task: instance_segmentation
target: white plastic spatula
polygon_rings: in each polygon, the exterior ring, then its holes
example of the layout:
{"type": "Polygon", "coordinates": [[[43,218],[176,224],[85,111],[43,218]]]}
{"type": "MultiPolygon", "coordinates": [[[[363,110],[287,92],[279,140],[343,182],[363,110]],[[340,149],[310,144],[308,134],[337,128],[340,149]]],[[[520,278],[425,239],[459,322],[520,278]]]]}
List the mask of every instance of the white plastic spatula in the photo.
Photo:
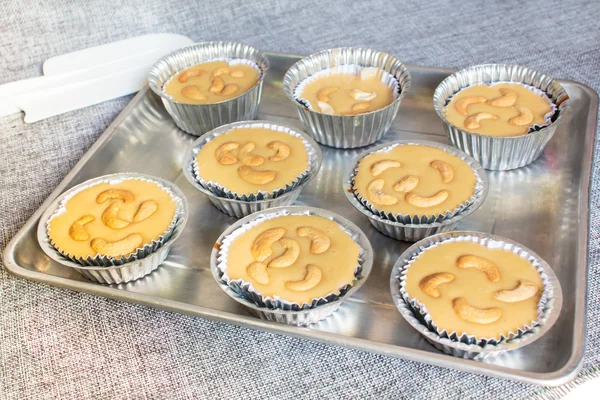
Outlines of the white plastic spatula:
{"type": "Polygon", "coordinates": [[[43,65],[43,76],[0,85],[0,117],[25,111],[25,123],[32,123],[55,115],[85,107],[133,93],[141,89],[145,84],[148,72],[153,64],[161,57],[176,49],[194,43],[190,38],[175,34],[149,34],[54,57],[47,60],[43,65]]]}

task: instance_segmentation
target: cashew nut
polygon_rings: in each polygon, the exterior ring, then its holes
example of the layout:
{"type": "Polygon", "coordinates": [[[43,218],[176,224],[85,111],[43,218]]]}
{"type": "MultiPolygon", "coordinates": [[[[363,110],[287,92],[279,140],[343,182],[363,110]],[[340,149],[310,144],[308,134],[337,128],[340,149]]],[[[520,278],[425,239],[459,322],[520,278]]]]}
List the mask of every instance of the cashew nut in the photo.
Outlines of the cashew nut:
{"type": "Polygon", "coordinates": [[[213,77],[218,77],[224,74],[228,74],[231,72],[230,68],[226,67],[219,67],[213,71],[213,77]]]}
{"type": "Polygon", "coordinates": [[[449,197],[449,192],[446,190],[442,190],[434,195],[429,197],[425,197],[419,196],[411,192],[405,195],[405,199],[408,203],[417,207],[424,208],[432,207],[442,203],[449,197]]]}
{"type": "Polygon", "coordinates": [[[239,88],[240,87],[236,84],[232,83],[226,85],[221,92],[217,93],[219,94],[217,95],[226,96],[230,95],[236,92],[239,88]]]}
{"type": "Polygon", "coordinates": [[[490,119],[495,120],[499,118],[495,115],[490,113],[485,112],[481,112],[472,115],[466,118],[464,124],[465,124],[465,128],[470,129],[476,129],[480,127],[480,121],[487,119],[490,119]]]}
{"type": "Polygon", "coordinates": [[[408,175],[404,177],[401,180],[396,183],[392,187],[394,191],[407,193],[414,189],[417,186],[419,182],[419,178],[416,176],[412,175],[408,175]]]}
{"type": "Polygon", "coordinates": [[[391,160],[389,160],[385,159],[387,160],[382,160],[375,163],[371,165],[370,169],[371,173],[374,177],[379,175],[389,168],[397,168],[401,167],[401,163],[397,161],[391,160]]]}
{"type": "Polygon", "coordinates": [[[113,229],[121,229],[127,227],[130,223],[130,222],[123,220],[118,217],[118,213],[119,209],[115,200],[110,205],[103,213],[101,218],[105,225],[113,229]]]}
{"type": "Polygon", "coordinates": [[[485,309],[472,306],[468,304],[464,298],[455,298],[452,302],[453,308],[457,316],[468,322],[480,324],[489,324],[494,322],[501,318],[502,312],[500,308],[494,307],[485,309]]]}
{"type": "Polygon", "coordinates": [[[352,89],[346,91],[349,96],[356,100],[357,100],[369,101],[373,99],[378,95],[374,92],[370,93],[357,89],[352,89]]]}
{"type": "Polygon", "coordinates": [[[398,203],[398,198],[397,198],[382,191],[385,181],[381,179],[376,179],[370,182],[367,188],[368,197],[370,198],[373,203],[381,205],[392,205],[398,203]]]}
{"type": "Polygon", "coordinates": [[[206,96],[202,93],[199,87],[194,85],[190,85],[185,87],[181,90],[181,93],[184,97],[195,100],[205,100],[206,96]]]}
{"type": "Polygon", "coordinates": [[[457,267],[463,269],[471,268],[475,268],[485,273],[489,280],[493,282],[497,282],[500,278],[500,273],[498,269],[495,264],[490,261],[478,256],[470,255],[464,255],[457,258],[456,265],[457,267]]]}
{"type": "Polygon", "coordinates": [[[487,100],[487,98],[482,96],[466,96],[456,101],[454,106],[457,112],[464,116],[468,115],[467,109],[470,104],[479,103],[485,103],[487,100]]]}
{"type": "Polygon", "coordinates": [[[224,89],[225,85],[223,79],[217,76],[212,79],[211,85],[208,90],[212,93],[218,94],[219,93],[224,89]]]}
{"type": "Polygon", "coordinates": [[[333,115],[335,112],[332,106],[325,102],[319,101],[317,103],[319,107],[321,112],[328,115],[333,115]]]}
{"type": "Polygon", "coordinates": [[[248,142],[241,148],[238,154],[239,160],[244,164],[250,166],[258,166],[264,164],[264,158],[261,156],[251,154],[255,147],[255,144],[252,142],[248,142]]]}
{"type": "Polygon", "coordinates": [[[142,202],[140,206],[137,211],[133,217],[133,222],[140,222],[148,218],[155,213],[158,208],[158,204],[152,200],[149,200],[142,202]]]}
{"type": "Polygon", "coordinates": [[[513,125],[520,126],[526,125],[530,124],[533,120],[533,115],[530,109],[524,106],[517,105],[516,107],[515,105],[516,110],[519,111],[519,115],[516,117],[509,119],[509,123],[513,125]]]}
{"type": "Polygon", "coordinates": [[[351,111],[354,112],[360,112],[367,111],[371,106],[371,102],[369,101],[366,101],[362,102],[356,103],[351,106],[351,111]]]}
{"type": "Polygon", "coordinates": [[[442,177],[443,184],[444,183],[449,183],[453,180],[454,176],[454,171],[451,165],[446,162],[439,160],[435,160],[430,163],[431,168],[432,167],[438,169],[442,177]]]}
{"type": "Polygon", "coordinates": [[[267,271],[267,267],[264,263],[260,262],[253,262],[247,267],[246,271],[249,276],[258,283],[265,285],[269,283],[269,277],[267,271]]]}
{"type": "Polygon", "coordinates": [[[232,70],[230,73],[230,75],[231,77],[240,78],[245,76],[244,72],[241,70],[232,70]]]}
{"type": "Polygon", "coordinates": [[[506,89],[500,89],[501,96],[487,101],[489,105],[497,107],[509,107],[514,105],[517,99],[517,93],[514,91],[506,89]]]}
{"type": "Polygon", "coordinates": [[[223,165],[231,165],[237,163],[238,160],[237,157],[232,154],[231,155],[231,151],[239,148],[239,143],[235,142],[227,142],[218,147],[215,152],[215,156],[218,162],[223,165]]]}
{"type": "Polygon", "coordinates": [[[99,205],[108,199],[118,199],[122,200],[126,203],[131,203],[134,199],[134,195],[130,192],[126,190],[120,189],[109,189],[102,192],[98,195],[96,200],[99,205]]]}
{"type": "Polygon", "coordinates": [[[191,70],[187,70],[182,73],[178,78],[179,82],[184,83],[191,77],[201,76],[205,74],[207,72],[202,70],[197,69],[193,69],[191,70]]]}
{"type": "Polygon", "coordinates": [[[242,166],[238,168],[238,175],[244,180],[249,183],[257,185],[261,185],[266,184],[274,180],[277,176],[277,172],[269,170],[258,171],[248,166],[242,166]]]}
{"type": "Polygon", "coordinates": [[[451,282],[456,278],[453,274],[446,272],[441,272],[428,275],[421,280],[419,284],[420,289],[426,294],[432,297],[436,298],[440,297],[440,292],[437,286],[446,283],[451,282]]]}
{"type": "Polygon", "coordinates": [[[494,298],[500,301],[510,303],[515,302],[519,302],[528,299],[532,297],[536,294],[538,290],[538,286],[531,282],[526,280],[520,280],[518,285],[516,288],[509,290],[500,290],[494,293],[494,298]]]}
{"type": "Polygon", "coordinates": [[[366,67],[361,69],[360,74],[360,79],[363,80],[370,78],[377,77],[380,73],[380,69],[376,67],[366,67]]]}
{"type": "Polygon", "coordinates": [[[317,285],[321,281],[322,277],[322,273],[321,269],[317,266],[308,264],[306,268],[307,272],[303,280],[297,281],[289,281],[285,282],[285,287],[290,290],[297,291],[305,291],[311,289],[317,285]]]}
{"type": "Polygon", "coordinates": [[[328,102],[329,100],[329,94],[330,94],[339,90],[339,87],[325,87],[320,89],[319,89],[316,94],[317,100],[323,102],[328,102]]]}
{"type": "Polygon", "coordinates": [[[291,154],[291,150],[289,146],[282,142],[278,141],[274,141],[267,144],[267,147],[276,151],[276,155],[269,157],[269,160],[274,161],[281,161],[287,158],[291,154]]]}
{"type": "Polygon", "coordinates": [[[129,254],[136,250],[142,242],[143,238],[139,233],[133,233],[120,240],[112,242],[108,242],[105,240],[100,238],[96,238],[91,241],[91,248],[99,254],[113,257],[117,257],[129,254]]]}
{"type": "Polygon", "coordinates": [[[95,217],[91,215],[85,215],[76,221],[72,224],[69,230],[69,234],[73,240],[78,241],[85,241],[89,239],[90,235],[85,229],[84,225],[95,220],[95,217]]]}
{"type": "Polygon", "coordinates": [[[314,254],[321,254],[327,251],[331,247],[331,242],[327,235],[323,232],[315,228],[309,227],[298,227],[297,230],[297,234],[302,237],[305,237],[311,240],[310,252],[314,254]]]}
{"type": "Polygon", "coordinates": [[[272,255],[273,252],[271,248],[272,244],[281,239],[285,233],[285,229],[281,228],[271,228],[261,233],[254,241],[251,247],[251,252],[255,260],[261,262],[265,260],[272,255]]]}
{"type": "Polygon", "coordinates": [[[269,263],[268,267],[281,268],[290,266],[294,264],[298,258],[300,253],[300,248],[298,242],[292,239],[286,238],[284,237],[279,240],[282,246],[286,249],[284,253],[280,256],[274,259],[269,263]]]}

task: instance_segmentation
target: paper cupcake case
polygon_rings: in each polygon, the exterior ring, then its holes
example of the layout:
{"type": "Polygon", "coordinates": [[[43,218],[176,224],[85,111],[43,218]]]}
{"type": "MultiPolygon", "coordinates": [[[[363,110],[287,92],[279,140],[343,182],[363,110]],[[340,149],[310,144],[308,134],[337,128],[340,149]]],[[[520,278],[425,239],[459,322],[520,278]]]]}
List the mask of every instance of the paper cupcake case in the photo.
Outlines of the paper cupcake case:
{"type": "Polygon", "coordinates": [[[358,290],[365,282],[371,271],[373,260],[373,253],[372,248],[367,238],[362,231],[351,222],[340,216],[325,210],[309,207],[293,206],[289,207],[280,207],[255,214],[238,221],[225,231],[219,238],[216,245],[211,254],[211,268],[213,276],[221,288],[234,299],[250,309],[254,314],[264,319],[297,326],[305,326],[322,320],[338,309],[342,301],[358,290]],[[313,299],[310,303],[301,304],[287,301],[277,296],[271,297],[265,297],[255,290],[251,283],[240,279],[234,280],[230,279],[226,272],[228,251],[231,244],[237,237],[255,226],[267,220],[286,215],[314,215],[333,220],[345,232],[354,239],[360,248],[359,258],[355,273],[354,281],[325,296],[313,299]]]}
{"type": "Polygon", "coordinates": [[[90,279],[102,283],[124,283],[138,279],[154,271],[166,258],[169,252],[171,244],[176,240],[183,230],[187,221],[188,211],[187,202],[183,194],[174,184],[156,177],[134,173],[119,173],[99,177],[89,180],[70,189],[54,200],[42,216],[38,225],[37,239],[43,250],[50,258],[59,263],[74,269],[90,279]],[[50,229],[49,224],[53,217],[65,211],[66,202],[76,194],[86,189],[102,183],[116,184],[128,180],[141,180],[155,183],[169,194],[176,204],[175,214],[169,226],[159,238],[142,246],[130,254],[119,258],[99,255],[92,257],[76,257],[58,248],[49,236],[50,229]]]}
{"type": "Polygon", "coordinates": [[[393,268],[390,280],[390,290],[395,303],[402,316],[436,348],[446,353],[463,358],[474,358],[479,359],[522,347],[538,339],[551,328],[559,316],[562,304],[562,293],[559,281],[549,265],[535,253],[523,246],[508,239],[493,235],[475,232],[462,232],[444,233],[429,237],[413,245],[404,252],[396,262],[393,268]],[[500,339],[492,338],[481,338],[464,333],[452,332],[438,329],[424,305],[417,300],[410,297],[405,289],[406,274],[411,265],[418,256],[425,251],[442,243],[455,242],[467,241],[481,244],[489,248],[502,249],[516,254],[530,261],[541,277],[544,287],[537,309],[538,318],[506,336],[502,335],[500,339]]]}
{"type": "Polygon", "coordinates": [[[304,58],[292,66],[286,73],[284,80],[284,90],[288,98],[296,105],[299,117],[308,132],[317,142],[331,147],[343,149],[361,147],[372,144],[381,139],[390,127],[398,111],[401,101],[410,89],[411,83],[411,76],[406,66],[396,58],[383,52],[365,48],[349,47],[321,51],[304,58]],[[314,111],[310,105],[299,96],[301,88],[311,79],[329,73],[328,68],[335,71],[354,72],[359,68],[375,67],[385,71],[383,79],[394,89],[394,99],[391,104],[380,109],[354,116],[329,115],[314,111]]]}
{"type": "Polygon", "coordinates": [[[149,85],[153,92],[160,96],[166,109],[178,127],[188,133],[198,136],[222,125],[243,120],[253,120],[257,115],[261,98],[263,81],[269,67],[269,61],[263,53],[247,45],[231,42],[206,42],[185,47],[177,50],[160,59],[152,68],[149,73],[149,85]],[[164,92],[165,85],[175,74],[187,68],[200,63],[220,60],[226,60],[233,64],[243,63],[259,68],[259,78],[257,83],[253,88],[234,98],[211,104],[192,104],[180,103],[164,92]]]}
{"type": "Polygon", "coordinates": [[[541,73],[520,65],[489,64],[476,66],[461,70],[447,77],[435,90],[433,101],[435,110],[444,124],[444,128],[452,144],[473,157],[486,169],[495,170],[508,170],[522,167],[532,162],[538,158],[558,127],[566,120],[569,108],[568,95],[562,86],[556,81],[541,73]],[[542,94],[553,104],[553,112],[548,117],[548,124],[541,126],[534,125],[527,134],[519,136],[501,137],[482,135],[463,130],[453,125],[445,118],[444,109],[454,94],[467,87],[479,84],[496,84],[498,83],[514,83],[526,85],[529,89],[542,94]]]}
{"type": "Polygon", "coordinates": [[[304,186],[317,175],[322,163],[322,153],[317,143],[309,137],[287,126],[266,121],[243,121],[223,126],[205,134],[193,143],[184,156],[182,168],[185,176],[192,185],[205,194],[217,209],[229,215],[239,218],[246,216],[252,213],[270,208],[292,204],[297,198],[304,186]],[[269,192],[261,191],[248,195],[240,195],[227,189],[217,182],[207,181],[202,178],[195,158],[204,145],[215,138],[232,130],[240,128],[263,128],[285,133],[302,139],[308,154],[309,168],[302,172],[294,181],[282,188],[269,192]]]}

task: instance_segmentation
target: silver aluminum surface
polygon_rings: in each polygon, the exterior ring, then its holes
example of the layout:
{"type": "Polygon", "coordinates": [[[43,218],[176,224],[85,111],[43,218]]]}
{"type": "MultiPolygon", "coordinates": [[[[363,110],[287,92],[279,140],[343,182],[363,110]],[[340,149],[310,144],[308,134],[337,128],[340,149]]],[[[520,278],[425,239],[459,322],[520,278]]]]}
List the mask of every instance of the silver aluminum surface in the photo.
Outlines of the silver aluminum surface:
{"type": "Polygon", "coordinates": [[[149,73],[149,86],[157,95],[161,97],[165,107],[179,128],[191,134],[200,135],[222,125],[238,121],[254,119],[257,115],[261,97],[263,83],[269,67],[269,61],[263,53],[249,46],[233,42],[206,42],[192,45],[176,50],[160,59],[151,69],[149,73]],[[184,69],[197,64],[216,59],[242,59],[251,61],[257,65],[260,69],[259,81],[255,86],[246,92],[234,98],[211,104],[186,104],[173,100],[171,96],[163,92],[164,85],[172,76],[184,69]]]}
{"type": "Polygon", "coordinates": [[[351,296],[365,284],[371,272],[373,261],[373,250],[367,237],[355,224],[341,216],[329,211],[312,207],[300,206],[288,206],[263,211],[239,220],[222,233],[212,250],[210,262],[213,276],[215,280],[223,290],[235,300],[247,307],[256,315],[263,319],[298,326],[306,326],[321,321],[329,316],[338,309],[342,302],[351,296]],[[242,280],[232,280],[226,276],[226,269],[223,268],[222,253],[227,245],[227,237],[246,226],[250,227],[258,220],[264,220],[285,215],[314,215],[333,220],[354,239],[360,248],[360,253],[355,280],[351,285],[349,289],[345,289],[341,295],[332,293],[309,304],[300,305],[280,299],[268,297],[266,298],[254,291],[252,285],[242,280]]]}
{"type": "MultiPolygon", "coordinates": [[[[480,374],[546,385],[558,385],[572,379],[580,369],[584,350],[589,199],[589,185],[598,103],[597,93],[581,84],[562,80],[571,102],[571,116],[557,131],[537,160],[524,168],[507,172],[488,171],[490,191],[484,203],[476,212],[460,221],[457,229],[493,233],[522,243],[549,263],[559,279],[564,294],[563,309],[555,326],[536,342],[522,348],[480,361],[466,360],[443,354],[428,343],[399,313],[389,292],[389,278],[395,261],[409,245],[381,234],[345,199],[340,182],[345,171],[362,150],[339,150],[323,147],[323,165],[319,174],[301,192],[296,204],[328,209],[354,222],[369,238],[374,250],[374,265],[368,281],[329,318],[303,329],[256,318],[243,306],[224,293],[215,282],[209,267],[212,247],[219,235],[236,220],[216,210],[205,195],[188,183],[181,170],[182,156],[196,138],[177,129],[158,97],[144,89],[130,103],[11,241],[4,251],[4,264],[11,273],[29,279],[70,289],[254,328],[480,374]],[[165,263],[151,275],[128,284],[107,286],[90,282],[72,269],[55,262],[44,254],[37,243],[36,226],[42,213],[58,195],[77,184],[100,175],[124,171],[144,172],[176,183],[183,191],[189,203],[190,216],[184,233],[173,245],[165,263]]],[[[389,132],[382,139],[382,143],[405,139],[423,139],[447,143],[442,122],[437,116],[430,99],[437,85],[454,70],[410,66],[414,89],[406,96],[389,132]]],[[[300,57],[268,53],[271,65],[265,84],[259,117],[303,129],[294,106],[280,89],[283,75],[300,57]]]]}
{"type": "Polygon", "coordinates": [[[516,65],[494,64],[488,64],[470,67],[459,71],[451,75],[439,84],[434,93],[434,106],[438,115],[442,120],[447,134],[452,144],[469,154],[482,164],[484,168],[492,170],[509,170],[519,168],[529,164],[538,158],[560,125],[564,124],[567,117],[570,101],[567,93],[557,81],[543,74],[526,67],[516,65]],[[451,124],[444,116],[444,108],[452,96],[461,89],[476,84],[489,84],[506,81],[527,84],[545,92],[553,103],[558,106],[552,118],[552,123],[540,129],[521,136],[499,137],[482,135],[465,131],[451,124]]]}
{"type": "Polygon", "coordinates": [[[307,132],[313,136],[317,142],[331,147],[343,149],[361,147],[372,144],[381,139],[390,127],[395,118],[402,100],[410,90],[411,82],[411,76],[406,66],[396,58],[386,53],[366,48],[348,47],[325,50],[315,53],[299,61],[288,70],[283,80],[284,90],[289,100],[296,106],[299,117],[305,127],[307,132]],[[365,67],[378,67],[389,73],[398,80],[400,92],[391,104],[378,110],[354,116],[329,115],[310,110],[296,99],[294,92],[297,86],[306,78],[325,69],[348,64],[359,65],[365,67]]]}
{"type": "Polygon", "coordinates": [[[518,349],[539,339],[550,330],[557,320],[561,310],[563,297],[560,284],[554,272],[547,263],[531,250],[520,244],[503,237],[477,232],[456,231],[448,233],[444,233],[429,237],[411,246],[399,257],[394,266],[390,278],[390,290],[396,306],[405,319],[431,343],[437,348],[444,352],[458,357],[479,359],[518,349]],[[521,331],[513,333],[499,343],[494,339],[477,338],[473,336],[463,335],[459,336],[454,332],[439,331],[424,305],[415,299],[411,299],[404,288],[407,270],[411,261],[429,248],[439,243],[458,239],[462,241],[478,243],[484,246],[496,249],[502,248],[530,261],[539,273],[544,284],[544,290],[538,305],[538,312],[539,318],[535,321],[535,325],[521,331]]]}

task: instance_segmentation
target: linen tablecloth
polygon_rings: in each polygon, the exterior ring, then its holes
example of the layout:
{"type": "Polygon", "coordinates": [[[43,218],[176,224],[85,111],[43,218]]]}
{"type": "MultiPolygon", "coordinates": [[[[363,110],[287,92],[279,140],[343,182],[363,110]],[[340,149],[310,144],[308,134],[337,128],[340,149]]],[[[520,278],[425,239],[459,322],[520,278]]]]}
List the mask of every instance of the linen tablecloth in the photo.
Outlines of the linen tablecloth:
{"type": "MultiPolygon", "coordinates": [[[[565,393],[570,385],[549,389],[470,374],[262,332],[73,292],[12,277],[0,271],[0,398],[74,398],[293,398],[518,398],[539,395],[552,399],[565,393]]],[[[74,2],[55,0],[37,2],[6,0],[0,4],[0,83],[38,76],[45,58],[146,33],[169,32],[184,34],[195,40],[237,40],[265,50],[302,54],[337,46],[360,45],[387,51],[409,64],[459,68],[486,62],[520,63],[548,73],[554,77],[578,81],[600,90],[600,9],[596,1],[497,2],[395,1],[206,1],[138,0],[74,2]]],[[[5,245],[129,101],[126,97],[26,126],[19,115],[0,118],[0,247],[5,245]]],[[[571,386],[598,375],[600,356],[599,202],[598,163],[594,167],[591,201],[590,268],[587,346],[584,369],[571,386]]]]}

